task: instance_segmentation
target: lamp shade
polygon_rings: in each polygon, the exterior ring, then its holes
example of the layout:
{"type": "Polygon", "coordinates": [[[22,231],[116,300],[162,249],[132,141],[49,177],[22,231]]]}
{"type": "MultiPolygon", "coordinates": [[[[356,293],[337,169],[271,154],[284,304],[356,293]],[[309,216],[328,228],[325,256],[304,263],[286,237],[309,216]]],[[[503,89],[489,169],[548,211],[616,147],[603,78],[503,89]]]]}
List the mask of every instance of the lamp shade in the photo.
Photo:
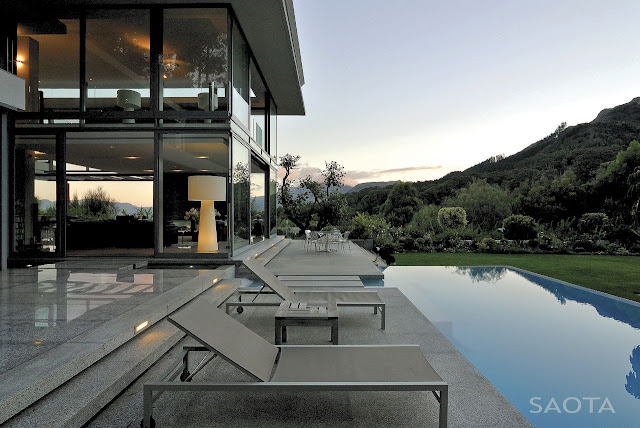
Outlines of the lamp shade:
{"type": "Polygon", "coordinates": [[[218,176],[188,176],[188,199],[191,201],[203,201],[207,200],[222,201],[226,200],[226,178],[218,176]]]}

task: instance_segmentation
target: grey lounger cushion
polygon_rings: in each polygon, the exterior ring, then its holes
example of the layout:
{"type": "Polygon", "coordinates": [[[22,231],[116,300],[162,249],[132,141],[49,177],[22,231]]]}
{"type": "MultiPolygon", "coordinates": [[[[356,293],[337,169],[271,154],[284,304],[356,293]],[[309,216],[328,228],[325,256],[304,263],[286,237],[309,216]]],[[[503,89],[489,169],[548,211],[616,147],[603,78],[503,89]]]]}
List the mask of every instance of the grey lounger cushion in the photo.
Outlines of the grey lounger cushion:
{"type": "Polygon", "coordinates": [[[327,301],[334,298],[337,304],[382,304],[384,303],[375,291],[353,291],[331,292],[322,291],[318,292],[307,291],[295,292],[292,290],[263,265],[255,259],[248,257],[243,260],[244,265],[249,269],[257,276],[271,289],[281,298],[288,301],[327,301]]]}

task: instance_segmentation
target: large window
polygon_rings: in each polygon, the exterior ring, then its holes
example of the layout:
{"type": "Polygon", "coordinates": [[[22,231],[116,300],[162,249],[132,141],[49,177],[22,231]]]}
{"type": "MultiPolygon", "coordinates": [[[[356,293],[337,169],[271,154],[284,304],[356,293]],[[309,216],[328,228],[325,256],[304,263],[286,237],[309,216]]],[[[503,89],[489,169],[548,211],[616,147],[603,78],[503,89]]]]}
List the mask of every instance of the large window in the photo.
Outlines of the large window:
{"type": "Polygon", "coordinates": [[[17,33],[17,75],[25,80],[26,86],[26,97],[25,110],[29,112],[52,111],[78,111],[79,107],[80,84],[79,73],[79,20],[62,18],[38,22],[22,22],[18,24],[17,33]]]}
{"type": "MultiPolygon", "coordinates": [[[[222,176],[227,181],[229,166],[228,138],[193,134],[163,134],[163,241],[165,253],[196,253],[198,249],[200,226],[201,201],[189,200],[189,176],[222,176]]],[[[214,202],[216,231],[219,253],[228,253],[228,204],[226,194],[225,198],[214,202]]]]}
{"type": "Polygon", "coordinates": [[[251,61],[251,135],[255,142],[263,149],[265,148],[266,136],[266,122],[267,114],[266,110],[267,102],[267,94],[266,87],[255,65],[254,61],[251,61]]]}
{"type": "Polygon", "coordinates": [[[268,200],[268,196],[266,190],[266,181],[267,176],[265,168],[253,158],[251,164],[250,186],[251,212],[251,242],[254,243],[263,240],[269,233],[269,220],[265,217],[268,200]]]}
{"type": "Polygon", "coordinates": [[[108,133],[94,132],[67,133],[66,157],[67,192],[67,252],[72,255],[79,249],[80,253],[149,255],[153,253],[154,241],[153,212],[153,176],[154,160],[153,133],[115,132],[108,133]]]}
{"type": "Polygon", "coordinates": [[[228,75],[228,15],[226,9],[216,8],[205,9],[197,8],[188,9],[165,9],[164,14],[164,62],[163,66],[164,110],[228,111],[227,97],[228,75]]]}
{"type": "Polygon", "coordinates": [[[233,71],[233,94],[232,105],[233,115],[237,118],[248,128],[249,124],[249,55],[248,46],[236,23],[233,27],[232,43],[233,47],[232,51],[233,71]]]}
{"type": "Polygon", "coordinates": [[[250,205],[250,191],[249,184],[250,176],[249,151],[239,140],[234,140],[232,154],[232,176],[234,224],[233,249],[236,250],[246,246],[250,243],[250,213],[249,209],[250,205]]]}
{"type": "Polygon", "coordinates": [[[15,199],[14,204],[14,216],[13,247],[14,251],[31,253],[38,252],[55,252],[58,229],[56,210],[56,141],[54,136],[16,136],[14,167],[15,174],[13,182],[15,199]]]}
{"type": "Polygon", "coordinates": [[[92,10],[87,13],[86,28],[86,61],[87,109],[106,111],[127,111],[148,110],[150,106],[150,43],[149,10],[92,10]]]}

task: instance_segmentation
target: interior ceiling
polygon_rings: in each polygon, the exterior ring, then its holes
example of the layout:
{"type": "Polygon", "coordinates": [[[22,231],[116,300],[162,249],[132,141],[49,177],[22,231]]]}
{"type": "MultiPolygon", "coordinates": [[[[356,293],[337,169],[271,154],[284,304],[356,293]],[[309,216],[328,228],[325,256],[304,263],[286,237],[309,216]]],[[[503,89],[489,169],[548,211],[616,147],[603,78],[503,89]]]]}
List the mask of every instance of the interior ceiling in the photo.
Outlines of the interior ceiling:
{"type": "MultiPolygon", "coordinates": [[[[120,175],[149,176],[153,174],[154,162],[153,136],[137,136],[131,133],[117,133],[107,137],[103,134],[88,133],[84,134],[71,134],[67,135],[67,163],[75,166],[68,165],[68,179],[81,179],[86,180],[97,179],[101,175],[120,175]]],[[[225,140],[208,137],[206,142],[199,137],[194,137],[177,140],[167,139],[163,147],[164,173],[197,173],[228,174],[228,148],[225,140]]],[[[30,151],[37,150],[46,154],[38,155],[38,159],[55,159],[55,146],[51,140],[33,139],[22,136],[17,142],[18,146],[27,144],[30,151]]]]}
{"type": "MultiPolygon", "coordinates": [[[[228,0],[224,1],[206,0],[191,0],[183,4],[210,4],[214,3],[231,4],[274,97],[280,115],[303,115],[305,111],[301,88],[304,83],[292,1],[288,0],[262,0],[256,3],[244,0],[228,0]]],[[[99,1],[83,0],[43,0],[38,2],[32,1],[16,2],[9,7],[17,9],[20,15],[27,14],[27,18],[32,18],[36,10],[41,18],[47,8],[66,10],[71,7],[85,5],[95,6],[100,5],[128,5],[137,4],[130,0],[103,0],[99,1]]],[[[145,4],[162,4],[168,2],[163,0],[148,0],[145,4]]],[[[52,55],[59,64],[64,55],[58,56],[52,55]]],[[[143,79],[147,75],[134,69],[134,74],[142,74],[143,79]]]]}

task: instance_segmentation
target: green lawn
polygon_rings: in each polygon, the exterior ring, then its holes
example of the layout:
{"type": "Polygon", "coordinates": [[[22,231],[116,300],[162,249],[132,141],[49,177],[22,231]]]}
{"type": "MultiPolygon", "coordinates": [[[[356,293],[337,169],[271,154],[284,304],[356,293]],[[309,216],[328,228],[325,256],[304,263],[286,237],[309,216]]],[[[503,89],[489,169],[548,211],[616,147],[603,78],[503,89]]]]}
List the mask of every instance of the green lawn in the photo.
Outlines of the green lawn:
{"type": "Polygon", "coordinates": [[[640,302],[640,295],[633,292],[640,292],[640,257],[622,256],[576,255],[524,254],[445,253],[404,253],[395,255],[397,266],[468,266],[505,265],[512,266],[618,296],[640,302]]]}

